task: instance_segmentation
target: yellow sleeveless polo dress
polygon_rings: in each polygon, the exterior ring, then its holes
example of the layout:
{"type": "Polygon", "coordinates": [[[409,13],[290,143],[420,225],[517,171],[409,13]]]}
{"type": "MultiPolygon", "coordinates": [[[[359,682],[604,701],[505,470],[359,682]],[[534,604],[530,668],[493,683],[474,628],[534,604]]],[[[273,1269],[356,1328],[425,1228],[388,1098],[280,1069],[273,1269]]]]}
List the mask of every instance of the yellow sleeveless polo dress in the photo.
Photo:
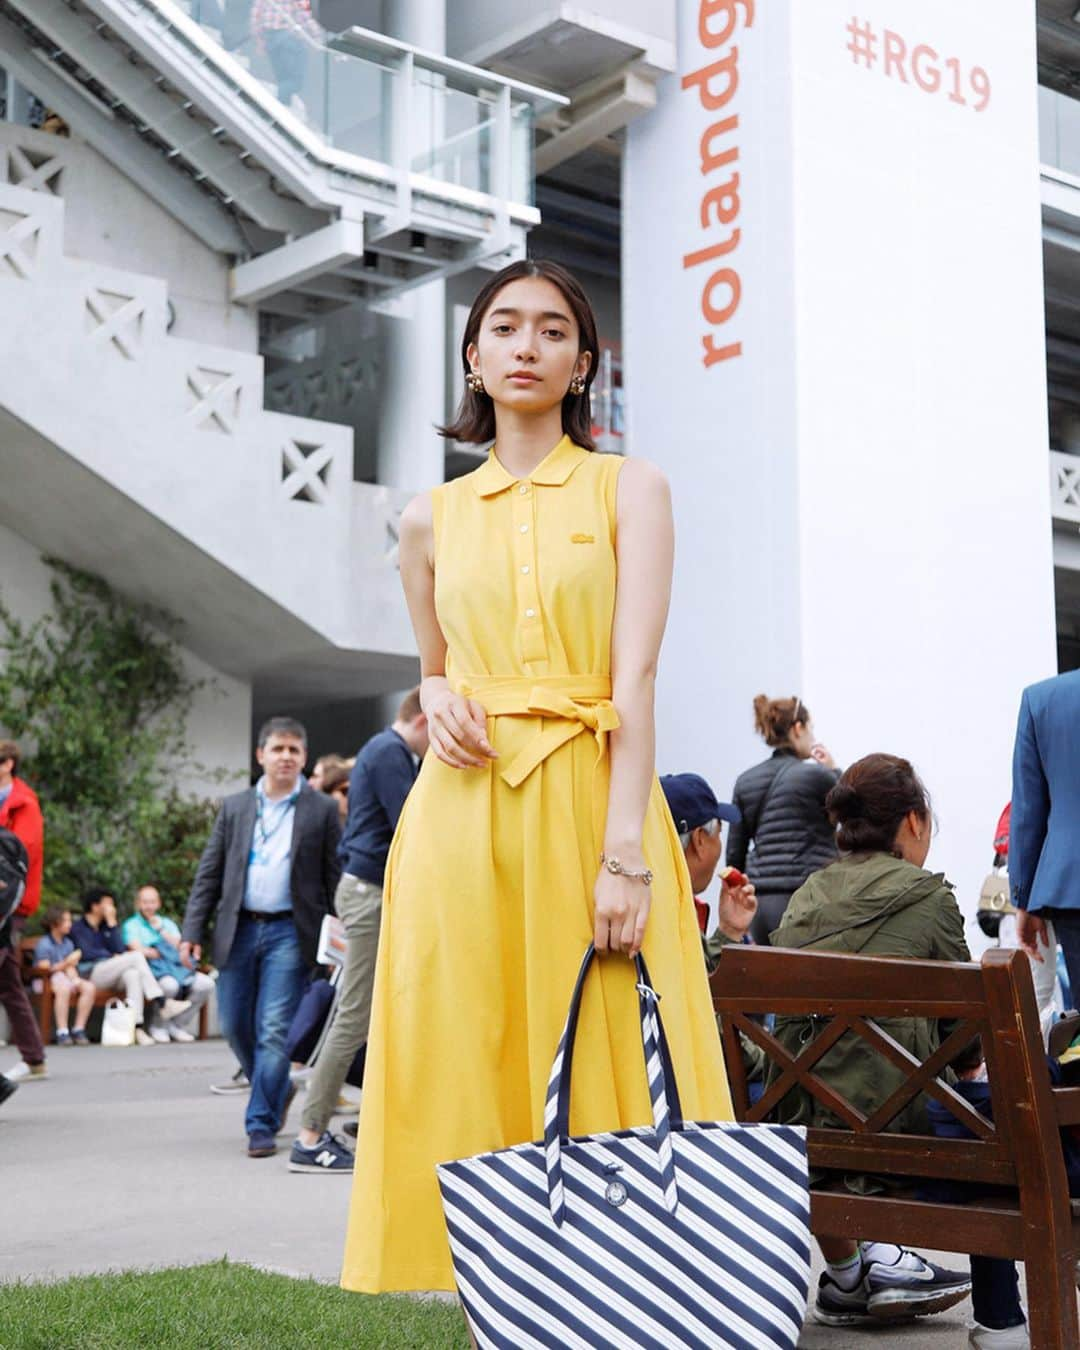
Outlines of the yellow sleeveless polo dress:
{"type": "MultiPolygon", "coordinates": [[[[439,1162],[542,1138],[545,1088],[578,969],[593,932],[593,890],[599,868],[609,780],[607,736],[619,723],[611,700],[610,653],[616,579],[614,540],[619,457],[585,451],[564,437],[528,479],[515,480],[492,453],[479,469],[434,491],[435,605],[448,646],[446,673],[452,687],[486,706],[489,736],[500,757],[485,769],[454,770],[429,753],[403,811],[388,859],[373,1006],[342,1285],[361,1292],[455,1288],[435,1172],[439,1162]]],[[[729,1120],[732,1112],[685,860],[659,785],[655,778],[644,828],[644,851],[656,878],[643,952],[657,988],[686,1119],[729,1120]]],[[[570,1129],[580,1135],[651,1122],[633,966],[623,955],[608,955],[588,977],[575,1055],[570,1129]]]]}

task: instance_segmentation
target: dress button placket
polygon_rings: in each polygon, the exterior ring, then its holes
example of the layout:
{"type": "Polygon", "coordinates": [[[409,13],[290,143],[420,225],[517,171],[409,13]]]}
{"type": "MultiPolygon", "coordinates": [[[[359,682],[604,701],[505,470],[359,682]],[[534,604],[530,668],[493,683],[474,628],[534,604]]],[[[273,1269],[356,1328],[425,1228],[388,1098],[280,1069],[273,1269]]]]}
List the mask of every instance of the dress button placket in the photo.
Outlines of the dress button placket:
{"type": "Polygon", "coordinates": [[[511,493],[516,579],[516,594],[523,660],[527,663],[547,660],[547,650],[541,614],[539,594],[536,582],[536,543],[534,503],[535,491],[531,482],[516,483],[511,493]]]}

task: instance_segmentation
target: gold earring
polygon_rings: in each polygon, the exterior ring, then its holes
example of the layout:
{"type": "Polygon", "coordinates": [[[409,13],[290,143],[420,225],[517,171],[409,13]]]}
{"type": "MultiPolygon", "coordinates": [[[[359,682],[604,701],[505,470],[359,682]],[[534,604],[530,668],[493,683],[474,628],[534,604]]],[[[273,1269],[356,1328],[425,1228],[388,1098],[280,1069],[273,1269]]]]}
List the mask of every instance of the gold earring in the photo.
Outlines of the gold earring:
{"type": "Polygon", "coordinates": [[[575,396],[579,396],[585,392],[585,377],[581,375],[575,375],[570,383],[569,392],[575,396]]]}
{"type": "Polygon", "coordinates": [[[482,378],[478,372],[470,370],[466,376],[466,383],[470,392],[477,395],[484,394],[485,390],[482,378]]]}

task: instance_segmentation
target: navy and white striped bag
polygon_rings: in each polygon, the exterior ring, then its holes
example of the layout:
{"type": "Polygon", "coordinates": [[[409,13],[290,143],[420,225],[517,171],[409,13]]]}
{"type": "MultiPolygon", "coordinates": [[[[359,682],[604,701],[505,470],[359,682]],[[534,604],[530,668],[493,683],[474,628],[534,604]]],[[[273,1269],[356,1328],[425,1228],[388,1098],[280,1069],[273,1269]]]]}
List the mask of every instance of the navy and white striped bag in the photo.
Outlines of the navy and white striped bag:
{"type": "Polygon", "coordinates": [[[645,962],[637,957],[641,1023],[654,1125],[569,1139],[569,1104],[573,1051],[584,980],[595,955],[591,945],[583,961],[547,1088],[544,1140],[442,1164],[437,1170],[458,1289],[479,1345],[485,1350],[789,1350],[797,1344],[806,1310],[809,1274],[809,1208],[805,1130],[781,1126],[683,1122],[673,1068],[645,962]]]}

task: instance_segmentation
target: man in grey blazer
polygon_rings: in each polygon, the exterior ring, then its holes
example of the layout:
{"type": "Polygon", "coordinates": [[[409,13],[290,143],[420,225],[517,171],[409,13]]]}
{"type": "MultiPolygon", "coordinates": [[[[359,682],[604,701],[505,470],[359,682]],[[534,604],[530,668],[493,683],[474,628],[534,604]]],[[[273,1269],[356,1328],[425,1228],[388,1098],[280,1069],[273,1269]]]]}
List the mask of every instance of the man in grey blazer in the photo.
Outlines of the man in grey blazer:
{"type": "Polygon", "coordinates": [[[1018,931],[1021,942],[1035,960],[1054,962],[1056,953],[1048,931],[1048,920],[1064,955],[1074,1000],[1080,995],[1080,670],[1045,680],[1026,689],[1022,697],[1014,753],[1008,865],[1013,901],[1019,910],[1018,931]]]}
{"type": "Polygon", "coordinates": [[[334,799],[313,790],[301,774],[308,754],[305,728],[293,719],[275,716],[260,727],[256,757],[264,775],[254,787],[225,799],[197,869],[182,928],[181,958],[190,963],[199,959],[207,924],[214,920],[212,959],[218,970],[218,1008],[222,1029],[251,1085],[245,1120],[249,1157],[273,1155],[289,1092],[289,1065],[285,1047],[287,1033],[303,992],[308,970],[315,965],[318,934],[323,916],[333,912],[333,898],[341,870],[337,852],[340,835],[339,813],[334,799]]]}

